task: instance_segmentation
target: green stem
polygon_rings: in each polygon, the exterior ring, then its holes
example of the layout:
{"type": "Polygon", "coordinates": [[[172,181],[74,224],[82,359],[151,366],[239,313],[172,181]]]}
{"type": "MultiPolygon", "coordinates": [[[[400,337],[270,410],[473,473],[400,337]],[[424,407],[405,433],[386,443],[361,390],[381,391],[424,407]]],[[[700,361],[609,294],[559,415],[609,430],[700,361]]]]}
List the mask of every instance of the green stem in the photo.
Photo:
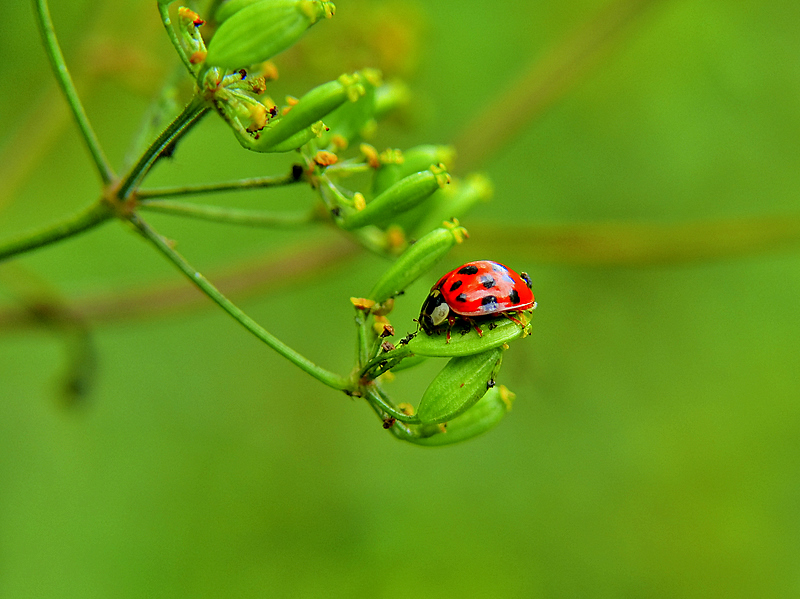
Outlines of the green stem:
{"type": "Polygon", "coordinates": [[[195,76],[194,68],[180,42],[170,20],[169,9],[169,5],[159,3],[158,4],[159,13],[167,34],[171,42],[175,48],[182,62],[193,77],[195,76]]]}
{"type": "Polygon", "coordinates": [[[409,415],[395,408],[389,397],[375,384],[371,384],[364,388],[366,398],[369,402],[373,403],[379,407],[390,416],[402,422],[410,424],[420,424],[419,416],[413,415],[409,415]]]}
{"type": "Polygon", "coordinates": [[[33,0],[34,8],[36,12],[44,46],[60,87],[71,109],[103,183],[107,186],[116,176],[105,155],[98,139],[90,123],[78,96],[76,89],[68,70],[62,53],[57,40],[46,0],[33,0]]]}
{"type": "Polygon", "coordinates": [[[285,186],[304,181],[303,173],[297,175],[290,173],[285,175],[252,178],[218,183],[149,189],[137,191],[137,197],[141,199],[148,198],[159,198],[202,194],[249,189],[285,186]]]}
{"type": "Polygon", "coordinates": [[[317,218],[315,211],[291,213],[270,212],[257,210],[247,210],[214,206],[208,206],[168,200],[147,200],[139,203],[140,208],[155,212],[159,212],[217,222],[258,227],[284,227],[291,228],[313,223],[317,218]]]}
{"type": "Polygon", "coordinates": [[[94,204],[73,216],[38,230],[11,239],[0,243],[0,262],[8,258],[55,242],[92,228],[109,219],[113,215],[110,209],[106,204],[99,202],[94,204]]]}
{"type": "Polygon", "coordinates": [[[167,127],[149,147],[122,181],[117,195],[120,200],[126,200],[138,186],[162,153],[169,145],[175,142],[192,128],[210,108],[206,101],[196,95],[184,109],[167,127]]]}
{"type": "Polygon", "coordinates": [[[200,273],[195,270],[182,256],[172,249],[166,240],[135,214],[130,217],[131,222],[140,230],[142,234],[194,284],[205,294],[254,335],[278,353],[321,382],[337,390],[345,390],[351,388],[350,382],[345,378],[319,367],[272,335],[228,299],[200,273]]]}

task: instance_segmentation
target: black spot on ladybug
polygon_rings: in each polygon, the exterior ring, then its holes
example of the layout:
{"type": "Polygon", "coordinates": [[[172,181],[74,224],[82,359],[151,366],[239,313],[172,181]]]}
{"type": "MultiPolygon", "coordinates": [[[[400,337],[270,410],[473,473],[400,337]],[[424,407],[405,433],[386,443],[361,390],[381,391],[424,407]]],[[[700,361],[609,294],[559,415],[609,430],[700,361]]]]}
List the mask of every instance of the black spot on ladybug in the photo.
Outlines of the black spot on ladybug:
{"type": "Polygon", "coordinates": [[[482,284],[484,288],[489,289],[495,286],[495,279],[490,275],[486,274],[480,276],[479,279],[480,283],[482,284]]]}
{"type": "Polygon", "coordinates": [[[458,289],[462,285],[463,281],[461,280],[459,280],[452,284],[451,288],[450,286],[450,291],[453,292],[458,289]]]}
{"type": "Polygon", "coordinates": [[[518,304],[520,301],[520,297],[518,291],[514,288],[509,295],[509,299],[512,304],[518,304]]]}
{"type": "Polygon", "coordinates": [[[468,265],[458,270],[458,274],[468,275],[472,275],[476,274],[479,270],[477,266],[473,265],[468,265]]]}
{"type": "Polygon", "coordinates": [[[466,294],[465,293],[461,293],[454,299],[459,302],[466,302],[467,300],[466,294]]]}
{"type": "Polygon", "coordinates": [[[483,298],[481,302],[482,305],[495,304],[497,303],[497,299],[496,297],[492,295],[488,295],[483,298]]]}

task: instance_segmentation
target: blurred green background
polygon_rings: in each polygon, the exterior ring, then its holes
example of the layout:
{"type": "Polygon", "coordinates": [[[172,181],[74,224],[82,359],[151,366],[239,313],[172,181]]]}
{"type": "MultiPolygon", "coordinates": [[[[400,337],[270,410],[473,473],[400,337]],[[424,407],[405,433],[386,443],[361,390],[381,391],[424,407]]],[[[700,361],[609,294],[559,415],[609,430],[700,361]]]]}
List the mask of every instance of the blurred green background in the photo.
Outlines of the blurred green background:
{"type": "MultiPolygon", "coordinates": [[[[0,266],[0,469],[0,597],[796,597],[800,592],[800,253],[800,151],[800,5],[793,1],[745,2],[696,1],[374,2],[341,0],[336,18],[313,28],[301,46],[279,57],[278,98],[366,64],[407,79],[415,96],[409,111],[381,127],[376,147],[455,142],[461,154],[453,172],[481,169],[495,181],[496,197],[464,220],[473,237],[399,300],[393,324],[408,331],[429,286],[440,274],[466,260],[492,258],[531,273],[538,302],[533,338],[513,344],[499,377],[519,398],[499,428],[472,442],[437,450],[399,443],[386,433],[366,405],[330,390],[275,355],[207,301],[150,310],[189,285],[135,233],[116,223],[0,266]],[[80,327],[31,326],[15,318],[22,298],[45,294],[85,311],[97,364],[91,388],[77,405],[66,405],[62,388],[67,359],[82,350],[80,327]]],[[[321,365],[344,374],[351,367],[354,337],[349,296],[366,294],[386,264],[325,229],[273,232],[152,215],[148,219],[224,289],[263,280],[247,294],[231,294],[265,327],[321,365]]],[[[5,91],[0,98],[0,233],[3,237],[72,213],[97,197],[97,175],[54,86],[27,1],[5,4],[0,69],[5,91]]],[[[55,26],[101,140],[118,165],[150,100],[176,60],[160,27],[154,1],[51,1],[55,26]]],[[[152,174],[150,186],[282,173],[292,158],[251,155],[241,149],[219,119],[210,116],[152,174]]],[[[314,201],[308,188],[216,196],[207,201],[247,207],[289,208],[314,201]]],[[[392,395],[415,404],[439,365],[430,363],[392,382],[392,395]]]]}

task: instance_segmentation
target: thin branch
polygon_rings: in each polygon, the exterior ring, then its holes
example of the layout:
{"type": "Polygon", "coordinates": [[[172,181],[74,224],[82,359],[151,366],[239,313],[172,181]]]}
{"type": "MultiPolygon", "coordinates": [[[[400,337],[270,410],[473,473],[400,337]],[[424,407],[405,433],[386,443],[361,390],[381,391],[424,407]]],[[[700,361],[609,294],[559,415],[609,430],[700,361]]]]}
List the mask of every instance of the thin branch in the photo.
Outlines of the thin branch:
{"type": "Polygon", "coordinates": [[[272,335],[234,304],[201,274],[197,271],[179,254],[172,248],[166,240],[138,216],[134,214],[130,219],[133,225],[200,290],[255,336],[281,355],[321,382],[337,390],[344,390],[350,388],[350,383],[347,379],[318,366],[294,350],[272,335]]]}
{"type": "Polygon", "coordinates": [[[284,175],[259,177],[218,183],[159,188],[138,190],[136,196],[141,199],[162,198],[189,195],[195,195],[231,191],[285,186],[300,182],[305,180],[303,173],[294,169],[291,173],[284,175]]]}
{"type": "Polygon", "coordinates": [[[504,93],[498,95],[470,121],[466,123],[454,144],[458,154],[458,167],[463,172],[473,170],[502,148],[507,146],[511,140],[584,78],[603,57],[607,56],[626,31],[628,26],[648,8],[662,0],[619,0],[602,9],[594,18],[580,26],[570,35],[565,36],[561,41],[541,58],[537,57],[504,93]]]}
{"type": "Polygon", "coordinates": [[[117,195],[120,200],[125,200],[132,194],[152,167],[156,161],[167,148],[190,130],[210,109],[209,105],[201,98],[195,97],[147,149],[136,164],[121,182],[117,195]]]}
{"type": "Polygon", "coordinates": [[[71,217],[32,232],[18,236],[0,243],[0,263],[8,258],[61,240],[92,228],[111,218],[113,214],[108,206],[104,203],[98,202],[71,217]]]}
{"type": "Polygon", "coordinates": [[[65,96],[91,155],[103,183],[107,186],[116,176],[102,149],[99,141],[90,123],[82,105],[67,67],[56,37],[46,0],[33,0],[44,45],[57,80],[65,96]]]}
{"type": "Polygon", "coordinates": [[[215,206],[211,206],[168,200],[147,200],[139,203],[140,208],[154,212],[158,212],[223,223],[257,227],[286,228],[294,228],[320,221],[315,210],[291,213],[271,212],[256,210],[248,210],[215,206]]]}

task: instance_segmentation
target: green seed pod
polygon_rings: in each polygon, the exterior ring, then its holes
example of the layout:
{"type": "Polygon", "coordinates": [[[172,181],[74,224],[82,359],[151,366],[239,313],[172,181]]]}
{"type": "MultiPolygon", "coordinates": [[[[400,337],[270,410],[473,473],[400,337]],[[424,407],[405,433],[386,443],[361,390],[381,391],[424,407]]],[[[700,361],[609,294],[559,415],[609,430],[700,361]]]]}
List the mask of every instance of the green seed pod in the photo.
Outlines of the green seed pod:
{"type": "Polygon", "coordinates": [[[378,195],[405,177],[417,172],[427,169],[432,165],[444,164],[451,168],[455,153],[453,146],[435,145],[422,145],[408,149],[402,153],[403,160],[399,163],[395,162],[381,165],[376,172],[373,184],[373,192],[378,195]]]}
{"type": "Polygon", "coordinates": [[[308,92],[285,114],[267,124],[265,128],[259,132],[258,138],[240,138],[240,142],[245,147],[252,150],[262,152],[273,152],[275,146],[315,124],[332,111],[350,99],[357,98],[363,91],[363,86],[360,82],[360,74],[343,75],[336,80],[318,86],[308,92]]]}
{"type": "Polygon", "coordinates": [[[480,202],[489,200],[493,193],[491,182],[487,177],[481,174],[472,174],[463,180],[455,180],[452,185],[431,196],[430,201],[425,204],[425,212],[413,227],[412,231],[424,232],[441,225],[442,222],[456,218],[461,220],[474,206],[480,202]]]}
{"type": "Polygon", "coordinates": [[[235,10],[220,26],[208,46],[206,65],[234,69],[265,61],[293,45],[301,38],[305,31],[322,17],[331,17],[336,10],[332,2],[322,2],[318,0],[261,0],[235,10]]]}
{"type": "Polygon", "coordinates": [[[379,119],[398,108],[408,104],[410,97],[410,93],[408,88],[405,83],[396,80],[384,84],[377,88],[375,92],[375,118],[379,119]]]}
{"type": "Polygon", "coordinates": [[[251,5],[265,1],[266,0],[228,0],[219,7],[214,16],[217,23],[222,23],[234,14],[251,5]]]}
{"type": "Polygon", "coordinates": [[[452,358],[429,385],[421,400],[416,414],[423,424],[433,424],[447,422],[473,406],[494,385],[494,381],[502,362],[503,348],[495,348],[479,354],[463,357],[452,358]]]}
{"type": "Polygon", "coordinates": [[[449,174],[441,167],[432,166],[426,170],[410,175],[399,181],[369,202],[363,210],[352,212],[344,217],[339,224],[344,230],[350,230],[385,221],[414,207],[449,182],[449,174]]]}
{"type": "Polygon", "coordinates": [[[430,425],[419,427],[420,437],[404,437],[404,439],[412,443],[425,446],[442,446],[449,445],[470,439],[487,432],[499,424],[502,419],[511,408],[514,396],[511,392],[501,385],[488,390],[476,404],[459,416],[448,422],[444,431],[437,425],[430,425]]]}
{"type": "Polygon", "coordinates": [[[446,227],[439,228],[422,237],[402,254],[395,261],[377,282],[368,297],[376,302],[381,303],[399,293],[429,269],[455,245],[463,240],[466,235],[466,229],[454,224],[446,227]]]}
{"type": "Polygon", "coordinates": [[[319,137],[325,127],[322,121],[319,121],[313,125],[296,133],[285,140],[267,148],[258,147],[260,152],[271,153],[288,152],[296,150],[311,140],[319,137]]]}
{"type": "Polygon", "coordinates": [[[423,331],[418,332],[404,348],[412,354],[433,357],[446,357],[465,356],[478,354],[503,345],[517,339],[529,335],[532,327],[528,321],[532,311],[518,313],[514,316],[523,326],[516,323],[501,314],[493,320],[476,323],[481,329],[483,335],[478,335],[474,327],[463,333],[457,328],[451,331],[449,343],[445,332],[435,335],[429,335],[423,331]]]}
{"type": "Polygon", "coordinates": [[[324,119],[329,130],[323,133],[319,140],[318,147],[324,148],[330,145],[334,136],[338,136],[344,139],[348,144],[352,144],[370,124],[374,122],[374,103],[376,86],[380,85],[381,75],[379,71],[372,69],[365,69],[359,72],[361,84],[363,85],[364,93],[354,101],[345,103],[334,110],[324,119]]]}

